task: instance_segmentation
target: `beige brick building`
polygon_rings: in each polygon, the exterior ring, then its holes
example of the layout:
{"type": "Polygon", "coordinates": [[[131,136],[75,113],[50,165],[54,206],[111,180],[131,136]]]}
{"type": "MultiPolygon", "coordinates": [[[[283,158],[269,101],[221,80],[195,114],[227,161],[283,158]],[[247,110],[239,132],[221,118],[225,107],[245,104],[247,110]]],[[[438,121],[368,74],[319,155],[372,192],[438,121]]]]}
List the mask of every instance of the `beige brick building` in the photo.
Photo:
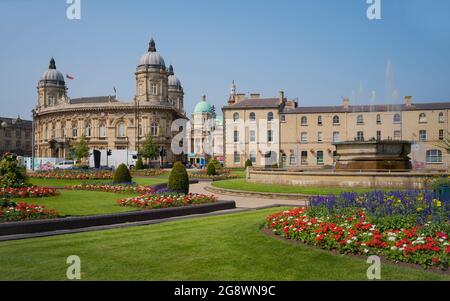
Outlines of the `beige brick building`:
{"type": "Polygon", "coordinates": [[[55,61],[52,57],[49,68],[40,79],[38,87],[38,100],[35,117],[35,157],[51,157],[62,158],[67,157],[70,147],[84,135],[91,150],[120,149],[126,149],[138,151],[140,145],[148,133],[152,134],[156,143],[164,152],[163,162],[172,162],[176,160],[182,160],[182,155],[173,154],[171,150],[172,138],[178,133],[172,131],[171,126],[173,121],[180,118],[186,119],[183,107],[183,89],[179,80],[174,74],[172,65],[167,69],[164,60],[156,48],[155,42],[151,39],[148,50],[141,58],[135,72],[136,84],[136,92],[133,101],[128,102],[120,101],[114,96],[91,97],[72,99],[68,97],[66,85],[64,76],[57,70],[55,61]]]}
{"type": "Polygon", "coordinates": [[[282,91],[277,98],[261,98],[259,94],[251,94],[249,98],[242,94],[237,94],[234,87],[228,103],[223,109],[224,117],[224,146],[226,167],[242,167],[249,158],[255,166],[267,166],[276,164],[280,167],[302,169],[332,167],[334,163],[334,142],[361,140],[405,140],[413,142],[411,156],[414,169],[433,169],[448,170],[450,166],[450,156],[438,143],[450,132],[449,118],[450,110],[450,102],[430,103],[414,103],[412,97],[405,97],[404,104],[388,105],[364,105],[352,106],[347,98],[341,104],[334,106],[303,107],[291,100],[287,100],[282,91]]]}

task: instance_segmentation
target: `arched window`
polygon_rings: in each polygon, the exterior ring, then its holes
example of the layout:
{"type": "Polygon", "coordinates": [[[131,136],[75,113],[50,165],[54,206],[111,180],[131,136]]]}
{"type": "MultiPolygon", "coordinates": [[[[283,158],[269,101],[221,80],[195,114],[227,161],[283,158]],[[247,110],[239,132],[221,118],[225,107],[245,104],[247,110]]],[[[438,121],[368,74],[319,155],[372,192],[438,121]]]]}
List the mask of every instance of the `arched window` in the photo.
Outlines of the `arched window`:
{"type": "Polygon", "coordinates": [[[60,132],[61,130],[60,135],[61,133],[61,138],[66,138],[66,125],[63,121],[61,124],[60,132]]]}
{"type": "Polygon", "coordinates": [[[302,116],[301,119],[301,124],[302,126],[306,126],[308,122],[307,119],[307,117],[306,116],[302,116]]]}
{"type": "Polygon", "coordinates": [[[274,117],[273,112],[269,112],[267,115],[268,122],[272,122],[274,117]]]}
{"type": "Polygon", "coordinates": [[[119,123],[117,127],[117,136],[120,137],[125,137],[126,135],[125,125],[122,121],[122,123],[119,123]]]}
{"type": "Polygon", "coordinates": [[[339,116],[335,115],[333,118],[333,124],[335,124],[335,125],[340,123],[340,119],[339,116]]]}
{"type": "Polygon", "coordinates": [[[425,113],[421,113],[419,116],[419,123],[427,123],[427,118],[425,113]]]}
{"type": "Polygon", "coordinates": [[[445,113],[441,112],[440,111],[438,119],[439,123],[444,123],[445,121],[444,114],[445,113]]]}
{"type": "Polygon", "coordinates": [[[400,113],[399,115],[398,113],[394,115],[393,122],[396,123],[401,123],[401,118],[400,113]]]}
{"type": "Polygon", "coordinates": [[[443,161],[442,152],[443,151],[434,149],[432,150],[428,150],[426,153],[426,162],[429,163],[442,163],[443,161]]]}
{"type": "Polygon", "coordinates": [[[99,137],[102,138],[106,137],[106,128],[104,124],[102,122],[99,126],[99,137]]]}
{"type": "Polygon", "coordinates": [[[90,137],[91,135],[91,126],[90,122],[86,122],[85,127],[85,135],[86,137],[90,137]]]}
{"type": "Polygon", "coordinates": [[[251,112],[249,115],[249,119],[252,123],[253,122],[256,120],[256,116],[254,112],[251,112]]]}
{"type": "Polygon", "coordinates": [[[236,122],[239,120],[239,113],[235,112],[233,115],[233,121],[236,122]]]}
{"type": "Polygon", "coordinates": [[[322,116],[318,116],[318,124],[319,126],[323,125],[323,123],[322,116]]]}
{"type": "Polygon", "coordinates": [[[77,137],[78,135],[78,131],[76,122],[73,122],[72,125],[72,137],[77,137]]]}
{"type": "Polygon", "coordinates": [[[157,123],[152,123],[151,126],[151,135],[154,136],[158,136],[158,131],[159,127],[157,123]]]}
{"type": "Polygon", "coordinates": [[[357,124],[364,124],[364,119],[363,115],[358,115],[357,118],[357,124]]]}

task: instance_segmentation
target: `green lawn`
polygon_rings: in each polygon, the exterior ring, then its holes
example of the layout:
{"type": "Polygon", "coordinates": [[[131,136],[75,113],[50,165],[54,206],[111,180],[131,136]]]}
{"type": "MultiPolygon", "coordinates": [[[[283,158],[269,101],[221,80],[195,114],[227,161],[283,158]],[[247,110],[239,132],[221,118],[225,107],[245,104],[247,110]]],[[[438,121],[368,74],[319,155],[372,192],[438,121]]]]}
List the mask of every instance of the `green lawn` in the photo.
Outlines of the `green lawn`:
{"type": "MultiPolygon", "coordinates": [[[[4,242],[0,242],[0,280],[65,280],[67,267],[66,258],[71,255],[78,255],[81,260],[82,280],[367,280],[366,271],[369,266],[363,259],[335,255],[319,250],[292,244],[267,236],[257,228],[266,216],[283,208],[270,209],[218,216],[189,219],[152,225],[82,233],[50,237],[4,242]]],[[[382,264],[381,274],[382,280],[450,280],[450,276],[395,266],[390,264],[382,264]]]]}
{"type": "MultiPolygon", "coordinates": [[[[77,180],[55,179],[45,179],[31,178],[30,183],[37,186],[62,187],[74,185],[78,185],[84,183],[88,183],[92,184],[97,183],[105,183],[113,181],[111,180],[77,180]]],[[[157,176],[159,177],[146,178],[148,177],[134,178],[133,177],[133,181],[139,184],[144,185],[154,185],[168,182],[168,178],[163,176],[157,176]]]]}
{"type": "Polygon", "coordinates": [[[318,188],[312,187],[303,187],[287,185],[265,184],[253,183],[249,183],[244,179],[232,179],[230,180],[225,180],[212,182],[212,186],[220,188],[229,189],[257,192],[285,193],[291,193],[310,194],[314,195],[319,194],[325,195],[334,194],[338,194],[345,191],[352,191],[361,193],[373,190],[374,189],[354,188],[350,189],[338,188],[332,188],[322,187],[318,188]]]}
{"type": "Polygon", "coordinates": [[[42,198],[37,198],[15,199],[16,202],[26,202],[30,204],[39,204],[44,205],[48,209],[54,209],[64,216],[80,216],[104,214],[131,211],[136,210],[136,208],[126,207],[122,207],[116,204],[117,200],[128,197],[133,196],[132,194],[124,194],[104,192],[88,191],[59,190],[60,195],[52,197],[42,198]]]}

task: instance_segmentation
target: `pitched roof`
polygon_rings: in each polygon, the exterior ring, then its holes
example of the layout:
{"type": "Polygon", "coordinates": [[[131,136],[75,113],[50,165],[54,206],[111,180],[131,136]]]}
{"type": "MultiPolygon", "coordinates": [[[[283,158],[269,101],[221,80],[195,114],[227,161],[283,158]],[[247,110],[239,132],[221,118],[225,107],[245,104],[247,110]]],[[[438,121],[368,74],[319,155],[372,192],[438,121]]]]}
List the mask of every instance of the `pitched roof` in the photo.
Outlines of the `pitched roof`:
{"type": "Polygon", "coordinates": [[[96,97],[87,97],[70,99],[70,103],[73,104],[92,103],[101,103],[118,102],[118,100],[114,97],[116,96],[98,96],[96,97]]]}
{"type": "Polygon", "coordinates": [[[341,106],[314,106],[306,107],[300,106],[296,108],[290,108],[286,107],[283,112],[287,114],[305,113],[334,113],[357,112],[384,112],[407,111],[430,110],[443,110],[450,109],[450,102],[436,102],[434,103],[414,103],[410,106],[406,106],[406,104],[380,105],[365,105],[349,106],[348,110],[341,106]]]}
{"type": "Polygon", "coordinates": [[[277,108],[279,105],[279,99],[277,98],[263,98],[259,99],[246,99],[238,102],[232,105],[226,106],[225,105],[224,109],[231,108],[229,109],[236,108],[277,108]]]}

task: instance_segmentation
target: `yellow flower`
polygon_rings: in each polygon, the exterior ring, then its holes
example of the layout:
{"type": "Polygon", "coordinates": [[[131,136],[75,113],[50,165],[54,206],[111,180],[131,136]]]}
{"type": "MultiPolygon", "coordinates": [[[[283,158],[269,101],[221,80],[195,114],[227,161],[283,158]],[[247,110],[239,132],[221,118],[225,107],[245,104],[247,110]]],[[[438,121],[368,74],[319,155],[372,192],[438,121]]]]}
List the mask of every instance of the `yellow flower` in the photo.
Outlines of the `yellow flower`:
{"type": "Polygon", "coordinates": [[[416,209],[418,213],[419,212],[423,211],[423,209],[419,207],[419,208],[416,209]]]}

